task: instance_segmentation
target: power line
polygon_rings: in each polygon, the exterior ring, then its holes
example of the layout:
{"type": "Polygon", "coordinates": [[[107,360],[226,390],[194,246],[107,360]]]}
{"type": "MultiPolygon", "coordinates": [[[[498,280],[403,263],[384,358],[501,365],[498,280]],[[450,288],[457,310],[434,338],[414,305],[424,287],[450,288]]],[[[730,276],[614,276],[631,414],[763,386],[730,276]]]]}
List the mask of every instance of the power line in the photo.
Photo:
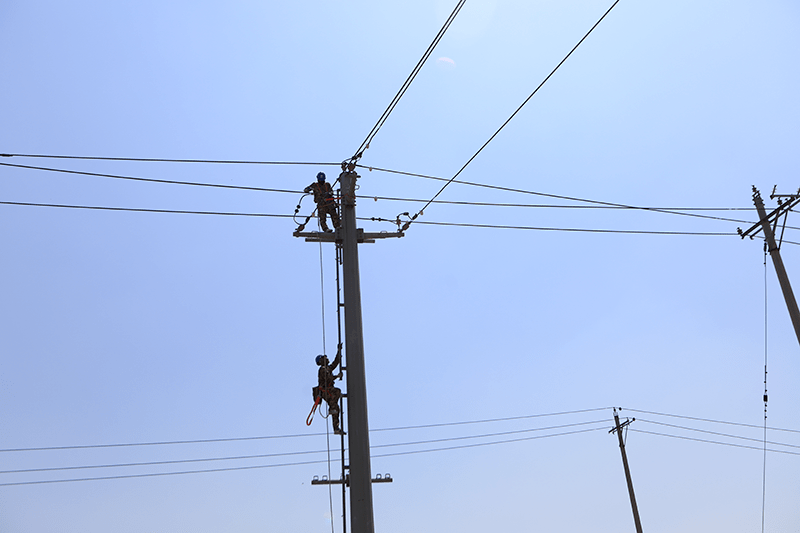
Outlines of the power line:
{"type": "MultiPolygon", "coordinates": [[[[653,421],[638,418],[635,420],[648,423],[679,429],[691,431],[737,439],[762,443],[765,440],[758,438],[753,438],[735,435],[689,427],[653,421]]],[[[766,441],[767,444],[796,448],[800,449],[800,445],[796,445],[771,441],[766,441]]]]}
{"type": "Polygon", "coordinates": [[[116,161],[145,162],[193,163],[222,164],[274,165],[299,166],[339,166],[341,163],[323,162],[298,162],[276,161],[242,160],[220,160],[198,159],[183,159],[149,158],[111,157],[89,156],[61,155],[31,154],[10,154],[2,153],[0,157],[18,157],[39,158],[62,159],[89,160],[116,161]]]}
{"type": "Polygon", "coordinates": [[[460,425],[498,422],[505,421],[511,421],[536,418],[557,416],[577,414],[607,410],[613,409],[611,407],[601,407],[578,410],[566,411],[550,413],[519,416],[477,420],[453,422],[398,427],[374,429],[370,432],[392,431],[412,429],[423,429],[438,427],[444,427],[460,425]]]}
{"type": "Polygon", "coordinates": [[[294,215],[255,213],[229,212],[202,211],[180,210],[137,208],[95,206],[60,204],[22,202],[0,201],[0,205],[9,205],[58,208],[100,210],[131,212],[159,213],[180,214],[207,215],[230,216],[261,217],[284,218],[293,218],[294,215]]]}
{"type": "MultiPolygon", "coordinates": [[[[683,436],[661,433],[647,431],[630,427],[630,431],[647,434],[674,438],[698,442],[708,443],[726,446],[749,449],[760,451],[764,451],[762,447],[749,446],[745,445],[695,438],[683,436]]],[[[778,453],[800,456],[800,452],[795,452],[783,450],[767,449],[767,451],[778,453]]]]}
{"type": "MultiPolygon", "coordinates": [[[[80,171],[65,169],[5,163],[0,163],[0,166],[97,177],[145,182],[230,189],[280,193],[303,194],[300,190],[281,189],[222,184],[173,180],[80,171]]],[[[632,209],[662,211],[700,211],[751,210],[755,208],[670,208],[636,207],[619,204],[581,206],[566,205],[502,203],[436,200],[431,203],[458,205],[464,205],[498,207],[543,208],[579,208],[632,209]]],[[[391,201],[398,201],[424,203],[429,201],[421,199],[358,195],[357,198],[391,201]]],[[[748,221],[715,217],[703,217],[717,220],[741,223],[748,223],[748,221]]],[[[591,200],[579,200],[587,203],[591,200]]]]}
{"type": "MultiPolygon", "coordinates": [[[[578,205],[544,204],[507,203],[493,202],[484,202],[441,200],[436,200],[431,203],[441,204],[475,206],[498,207],[531,208],[583,209],[633,210],[685,211],[754,211],[754,208],[697,207],[639,207],[619,205],[578,205]]],[[[429,201],[424,199],[362,195],[357,195],[356,198],[380,200],[424,203],[429,201]]],[[[747,222],[740,220],[712,217],[708,217],[717,220],[735,222],[747,222]]]]}
{"type": "MultiPolygon", "coordinates": [[[[63,471],[89,469],[152,466],[159,466],[171,464],[183,464],[203,462],[245,460],[326,453],[326,450],[316,450],[312,451],[304,451],[234,456],[156,461],[75,466],[35,468],[1,471],[0,474],[11,474],[45,472],[63,471]]],[[[430,444],[503,436],[543,431],[603,423],[608,423],[603,419],[586,422],[582,422],[552,426],[509,431],[433,439],[409,442],[391,443],[370,446],[371,449],[430,444]]]]}
{"type": "MultiPolygon", "coordinates": [[[[152,477],[206,473],[248,470],[292,466],[298,466],[325,463],[328,459],[310,461],[264,465],[257,465],[188,471],[134,474],[87,478],[80,478],[0,483],[0,486],[15,486],[90,481],[152,477]]],[[[561,436],[577,434],[607,429],[603,427],[599,427],[545,435],[541,435],[483,443],[479,443],[422,450],[416,450],[376,455],[372,458],[381,458],[462,449],[504,444],[561,436]]]]}
{"type": "Polygon", "coordinates": [[[325,450],[316,450],[314,451],[306,451],[236,456],[170,460],[129,463],[123,463],[58,467],[37,468],[0,471],[0,474],[12,474],[63,471],[89,469],[157,466],[172,464],[182,464],[202,462],[227,461],[253,459],[302,455],[325,453],[325,450]]]}
{"type": "MultiPolygon", "coordinates": [[[[654,212],[729,222],[744,223],[750,223],[747,221],[682,212],[691,210],[691,208],[670,208],[637,206],[555,194],[507,187],[460,180],[449,180],[445,178],[434,176],[400,171],[376,167],[361,167],[371,170],[433,180],[450,182],[465,185],[504,191],[578,202],[592,204],[597,207],[650,211],[654,212]]],[[[719,210],[752,210],[752,208],[719,208],[719,210]]],[[[715,210],[718,208],[699,208],[703,210],[715,210]]],[[[442,202],[431,200],[427,203],[437,203],[442,202]]],[[[786,226],[790,229],[800,229],[800,228],[786,226]]]]}
{"type": "MultiPolygon", "coordinates": [[[[5,449],[0,449],[0,453],[7,452],[18,452],[56,450],[103,448],[148,446],[209,443],[279,439],[319,436],[325,436],[327,433],[311,433],[309,434],[298,434],[226,438],[147,442],[62,446],[25,448],[5,449]]],[[[611,409],[610,407],[600,407],[587,409],[499,418],[463,421],[385,428],[371,429],[370,432],[381,432],[456,426],[461,425],[478,424],[521,420],[537,418],[587,413],[611,409]]]]}
{"type": "MultiPolygon", "coordinates": [[[[688,232],[666,231],[593,229],[589,228],[566,228],[544,227],[501,225],[420,221],[419,224],[458,227],[526,230],[600,233],[666,235],[717,236],[735,236],[738,234],[731,232],[688,232]]],[[[112,207],[40,203],[0,201],[0,205],[8,205],[42,207],[115,211],[155,213],[206,215],[260,217],[292,218],[292,215],[257,213],[202,211],[112,207]]],[[[359,216],[359,220],[390,222],[394,223],[395,221],[376,217],[366,218],[359,216]]],[[[800,244],[784,240],[785,244],[800,244]]]]}
{"type": "Polygon", "coordinates": [[[412,71],[379,119],[355,153],[350,162],[356,162],[361,156],[363,151],[367,149],[377,133],[388,118],[421,69],[460,11],[466,0],[459,0],[456,6],[422,56],[412,71]]]}
{"type": "MultiPolygon", "coordinates": [[[[663,235],[707,236],[739,236],[734,232],[691,232],[669,231],[633,230],[625,230],[578,228],[545,227],[527,226],[501,225],[486,224],[466,223],[435,222],[431,221],[416,221],[417,224],[442,226],[502,229],[545,231],[578,232],[599,233],[628,234],[663,235]]],[[[397,221],[373,217],[368,220],[397,223],[397,221]]],[[[790,243],[790,241],[784,241],[784,243],[796,244],[800,243],[790,243]]]]}
{"type": "MultiPolygon", "coordinates": [[[[704,236],[735,236],[739,234],[731,232],[691,232],[636,230],[624,230],[581,228],[569,228],[503,225],[425,221],[418,221],[419,224],[440,226],[522,230],[537,231],[581,232],[592,233],[621,234],[704,236]]],[[[0,201],[0,205],[8,205],[42,207],[132,212],[203,215],[286,218],[292,218],[293,215],[257,213],[205,211],[179,210],[94,206],[22,202],[0,201]]],[[[396,223],[392,220],[376,217],[359,217],[358,220],[396,223]]],[[[800,245],[800,243],[784,240],[785,244],[800,245]]]]}
{"type": "Polygon", "coordinates": [[[4,163],[0,163],[1,166],[29,169],[87,176],[109,178],[134,181],[195,186],[217,188],[270,192],[291,193],[302,194],[302,191],[281,189],[276,189],[246,186],[218,184],[172,180],[139,177],[100,173],[78,171],[48,167],[42,167],[4,163]]]}
{"type": "MultiPolygon", "coordinates": [[[[499,207],[585,209],[616,209],[647,210],[663,212],[671,214],[686,214],[672,211],[751,211],[755,208],[657,207],[651,207],[633,206],[603,202],[535,192],[511,189],[505,189],[526,193],[597,204],[588,206],[577,205],[531,204],[480,202],[439,200],[432,201],[423,199],[362,195],[357,195],[357,198],[391,201],[398,201],[422,203],[426,202],[442,204],[499,207]]],[[[70,170],[57,168],[5,163],[0,163],[1,166],[79,175],[136,181],[227,189],[298,194],[303,193],[299,190],[267,188],[248,186],[172,180],[70,170]]],[[[375,170],[398,173],[433,179],[446,180],[442,178],[375,168],[375,170]]],[[[748,221],[716,217],[702,217],[716,220],[741,223],[748,223],[748,221]]],[[[454,181],[457,183],[503,189],[502,187],[459,181],[454,181]]],[[[792,227],[786,227],[790,229],[800,229],[792,227]]]]}
{"type": "Polygon", "coordinates": [[[499,128],[458,171],[432,198],[430,202],[425,205],[405,226],[407,228],[428,206],[434,200],[443,192],[484,149],[516,115],[555,73],[574,52],[614,8],[620,0],[616,0],[611,6],[558,64],[499,128]]]}
{"type": "MultiPolygon", "coordinates": [[[[758,425],[743,423],[718,420],[681,415],[656,412],[641,410],[630,408],[624,408],[629,411],[640,413],[691,420],[707,422],[752,428],[763,429],[763,425],[758,425]]],[[[776,427],[768,427],[769,430],[788,432],[795,433],[800,433],[800,430],[780,428],[776,427]]],[[[617,409],[621,410],[624,409],[620,407],[617,409]]]]}

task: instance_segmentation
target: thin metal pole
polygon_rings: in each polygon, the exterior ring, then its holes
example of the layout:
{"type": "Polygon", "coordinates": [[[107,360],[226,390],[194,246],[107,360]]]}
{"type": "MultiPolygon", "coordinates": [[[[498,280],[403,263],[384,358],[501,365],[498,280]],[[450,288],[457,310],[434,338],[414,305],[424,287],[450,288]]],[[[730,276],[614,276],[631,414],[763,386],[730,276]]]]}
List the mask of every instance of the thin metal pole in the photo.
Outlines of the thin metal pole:
{"type": "Polygon", "coordinates": [[[352,533],[374,533],[374,525],[366,384],[364,356],[358,249],[358,240],[355,207],[355,188],[357,173],[344,171],[340,174],[342,215],[341,229],[343,236],[342,241],[345,315],[345,344],[347,359],[347,388],[348,410],[350,494],[351,528],[352,533]]]}
{"type": "Polygon", "coordinates": [[[753,198],[767,242],[769,251],[783,294],[790,316],[799,344],[800,342],[800,311],[797,303],[777,245],[775,239],[774,233],[768,219],[760,192],[753,186],[753,198]]]}
{"type": "Polygon", "coordinates": [[[618,436],[619,442],[625,474],[634,518],[635,525],[637,533],[642,533],[642,529],[639,516],[638,508],[636,502],[633,485],[626,454],[624,441],[622,435],[622,429],[616,409],[614,409],[614,418],[616,426],[615,430],[618,436]]]}

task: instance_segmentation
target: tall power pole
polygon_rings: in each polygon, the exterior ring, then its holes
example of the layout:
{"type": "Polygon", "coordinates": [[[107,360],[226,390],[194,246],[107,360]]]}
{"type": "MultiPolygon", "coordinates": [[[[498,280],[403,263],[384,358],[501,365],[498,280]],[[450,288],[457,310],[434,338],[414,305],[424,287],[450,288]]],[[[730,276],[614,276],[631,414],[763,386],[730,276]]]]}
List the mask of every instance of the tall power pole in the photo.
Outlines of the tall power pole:
{"type": "Polygon", "coordinates": [[[352,529],[353,533],[374,533],[374,525],[366,384],[364,354],[357,230],[356,226],[355,195],[356,174],[345,171],[340,174],[342,215],[342,250],[345,317],[345,346],[347,358],[347,387],[351,499],[350,504],[352,529]]]}
{"type": "Polygon", "coordinates": [[[746,235],[752,239],[759,230],[763,230],[767,245],[779,282],[798,341],[800,344],[800,312],[784,265],[780,253],[780,245],[775,241],[774,223],[776,228],[779,217],[787,215],[791,208],[800,203],[800,194],[788,195],[774,195],[770,197],[778,197],[779,206],[768,215],[759,191],[753,185],[753,200],[759,216],[760,221],[745,232],[738,230],[743,239],[746,235]],[[782,201],[783,198],[790,198],[786,201],[782,201]]]}
{"type": "Polygon", "coordinates": [[[347,377],[347,403],[349,454],[349,474],[346,481],[350,487],[350,497],[351,533],[374,533],[374,522],[372,488],[373,481],[391,481],[391,479],[372,480],[371,472],[367,399],[358,250],[358,243],[373,242],[379,238],[402,237],[404,233],[366,233],[358,229],[355,209],[356,201],[355,189],[358,176],[355,172],[345,170],[339,175],[341,204],[341,225],[335,235],[316,232],[301,233],[299,229],[293,234],[298,237],[306,237],[307,241],[335,242],[342,246],[342,262],[344,293],[346,373],[347,377]]]}
{"type": "Polygon", "coordinates": [[[636,529],[637,533],[642,533],[642,529],[639,516],[638,508],[635,497],[632,480],[625,450],[625,445],[622,434],[622,429],[629,424],[630,424],[631,420],[626,420],[626,422],[621,424],[615,407],[614,412],[615,427],[609,432],[617,432],[622,458],[628,489],[636,529]]]}

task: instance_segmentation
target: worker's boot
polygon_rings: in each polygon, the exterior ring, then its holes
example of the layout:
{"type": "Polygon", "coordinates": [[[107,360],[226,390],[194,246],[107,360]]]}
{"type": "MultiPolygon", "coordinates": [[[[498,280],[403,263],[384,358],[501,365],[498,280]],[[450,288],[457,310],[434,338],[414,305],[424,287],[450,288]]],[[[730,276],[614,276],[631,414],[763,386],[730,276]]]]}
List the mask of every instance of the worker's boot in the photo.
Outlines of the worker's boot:
{"type": "Polygon", "coordinates": [[[333,424],[334,434],[339,435],[345,435],[345,433],[340,427],[339,418],[339,414],[338,412],[334,412],[333,414],[332,412],[333,417],[332,424],[333,424]]]}

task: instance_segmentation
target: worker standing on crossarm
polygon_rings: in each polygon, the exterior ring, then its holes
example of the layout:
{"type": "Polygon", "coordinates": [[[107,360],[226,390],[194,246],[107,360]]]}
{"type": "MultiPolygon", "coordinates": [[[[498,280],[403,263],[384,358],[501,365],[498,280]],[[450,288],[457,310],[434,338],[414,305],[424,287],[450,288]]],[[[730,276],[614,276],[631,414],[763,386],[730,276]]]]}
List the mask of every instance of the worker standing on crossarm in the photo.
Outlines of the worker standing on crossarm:
{"type": "Polygon", "coordinates": [[[318,398],[320,398],[328,403],[328,411],[332,418],[332,423],[335,435],[345,435],[344,431],[340,428],[340,410],[339,403],[341,396],[341,390],[334,386],[334,380],[341,379],[342,375],[341,369],[337,375],[333,373],[336,368],[340,366],[341,360],[342,343],[339,343],[337,353],[334,360],[331,364],[326,355],[317,355],[316,362],[320,367],[318,371],[318,386],[312,388],[315,404],[318,398]]]}
{"type": "Polygon", "coordinates": [[[331,185],[325,181],[327,176],[322,172],[317,173],[317,181],[313,183],[304,189],[305,193],[313,192],[315,201],[317,205],[317,211],[321,227],[326,232],[332,232],[327,225],[327,215],[330,215],[334,228],[340,227],[340,221],[337,209],[336,202],[331,185]]]}

